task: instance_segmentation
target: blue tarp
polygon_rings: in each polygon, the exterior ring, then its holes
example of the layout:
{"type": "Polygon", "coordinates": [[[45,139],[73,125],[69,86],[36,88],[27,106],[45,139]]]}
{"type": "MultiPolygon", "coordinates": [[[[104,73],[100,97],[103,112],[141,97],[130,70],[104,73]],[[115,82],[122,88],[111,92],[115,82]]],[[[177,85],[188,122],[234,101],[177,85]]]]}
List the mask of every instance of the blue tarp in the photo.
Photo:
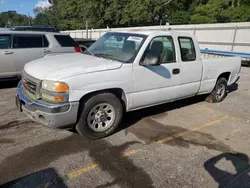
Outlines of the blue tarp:
{"type": "Polygon", "coordinates": [[[199,50],[201,51],[201,53],[213,54],[217,55],[230,56],[238,56],[242,58],[245,58],[250,59],[250,53],[233,52],[229,51],[222,51],[216,50],[204,49],[199,50]]]}

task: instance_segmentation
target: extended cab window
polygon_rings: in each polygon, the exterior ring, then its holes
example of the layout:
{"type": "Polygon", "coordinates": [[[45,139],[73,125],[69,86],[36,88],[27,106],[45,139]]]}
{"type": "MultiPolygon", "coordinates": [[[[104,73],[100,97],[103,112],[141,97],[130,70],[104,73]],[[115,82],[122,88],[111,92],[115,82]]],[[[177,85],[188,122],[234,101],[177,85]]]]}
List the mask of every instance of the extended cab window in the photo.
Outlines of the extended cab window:
{"type": "Polygon", "coordinates": [[[7,49],[11,48],[11,35],[0,35],[0,49],[7,49]]]}
{"type": "Polygon", "coordinates": [[[170,36],[161,36],[153,39],[150,43],[146,51],[145,52],[144,57],[143,64],[147,64],[148,63],[144,61],[150,60],[152,58],[158,58],[160,64],[168,63],[172,63],[176,62],[175,48],[174,45],[173,38],[170,36]]]}
{"type": "Polygon", "coordinates": [[[180,37],[178,38],[181,52],[181,57],[183,62],[191,61],[195,61],[196,59],[196,53],[194,44],[192,38],[186,37],[180,37]]]}
{"type": "Polygon", "coordinates": [[[43,36],[41,35],[16,35],[14,36],[14,40],[13,44],[14,48],[42,48],[43,46],[43,36]]]}

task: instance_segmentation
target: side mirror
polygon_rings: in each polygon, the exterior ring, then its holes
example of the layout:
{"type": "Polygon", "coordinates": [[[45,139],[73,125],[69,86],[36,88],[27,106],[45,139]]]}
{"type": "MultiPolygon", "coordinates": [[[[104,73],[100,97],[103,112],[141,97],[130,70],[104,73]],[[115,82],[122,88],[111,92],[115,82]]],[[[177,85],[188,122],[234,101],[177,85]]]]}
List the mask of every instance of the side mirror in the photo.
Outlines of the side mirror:
{"type": "Polygon", "coordinates": [[[158,57],[147,57],[147,55],[143,61],[142,61],[141,65],[144,66],[156,66],[160,65],[160,58],[158,57]]]}

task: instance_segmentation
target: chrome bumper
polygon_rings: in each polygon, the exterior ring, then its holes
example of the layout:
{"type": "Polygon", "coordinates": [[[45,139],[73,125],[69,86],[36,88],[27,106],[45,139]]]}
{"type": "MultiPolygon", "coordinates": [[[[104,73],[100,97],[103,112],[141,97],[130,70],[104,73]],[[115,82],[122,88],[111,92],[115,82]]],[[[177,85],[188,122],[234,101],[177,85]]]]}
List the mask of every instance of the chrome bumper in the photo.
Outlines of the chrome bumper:
{"type": "Polygon", "coordinates": [[[47,103],[42,100],[30,101],[23,93],[22,88],[22,84],[20,81],[17,88],[17,96],[16,100],[20,110],[24,112],[29,118],[36,122],[48,126],[46,127],[55,128],[69,128],[75,125],[77,121],[77,116],[79,104],[78,102],[73,102],[58,104],[53,104],[47,103]]]}

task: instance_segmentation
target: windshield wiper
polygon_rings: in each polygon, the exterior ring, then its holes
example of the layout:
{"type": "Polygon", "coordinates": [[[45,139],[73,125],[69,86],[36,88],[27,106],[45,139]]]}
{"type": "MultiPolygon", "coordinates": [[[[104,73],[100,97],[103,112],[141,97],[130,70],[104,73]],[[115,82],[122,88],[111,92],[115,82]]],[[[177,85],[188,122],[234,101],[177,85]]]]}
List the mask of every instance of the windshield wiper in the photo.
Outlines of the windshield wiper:
{"type": "Polygon", "coordinates": [[[112,57],[114,56],[110,54],[100,53],[94,53],[89,50],[88,51],[87,47],[83,53],[98,57],[105,58],[105,59],[114,60],[113,58],[109,58],[112,57]]]}
{"type": "Polygon", "coordinates": [[[87,49],[89,48],[85,48],[85,52],[82,53],[86,53],[86,52],[91,55],[94,56],[95,54],[89,50],[87,49]]]}
{"type": "Polygon", "coordinates": [[[111,58],[112,57],[114,56],[110,54],[100,53],[95,53],[94,56],[100,57],[113,60],[115,59],[111,58]]]}
{"type": "Polygon", "coordinates": [[[100,53],[96,53],[93,55],[104,57],[112,57],[112,55],[110,54],[100,53]]]}

